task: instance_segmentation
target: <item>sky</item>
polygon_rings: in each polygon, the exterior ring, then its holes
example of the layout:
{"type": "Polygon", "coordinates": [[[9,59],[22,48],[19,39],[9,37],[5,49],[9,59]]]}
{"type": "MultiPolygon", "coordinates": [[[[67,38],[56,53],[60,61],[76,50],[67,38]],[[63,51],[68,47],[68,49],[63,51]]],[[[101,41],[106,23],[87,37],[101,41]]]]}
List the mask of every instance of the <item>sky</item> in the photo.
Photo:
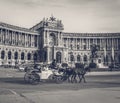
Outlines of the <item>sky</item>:
{"type": "Polygon", "coordinates": [[[49,18],[52,14],[56,19],[62,20],[62,22],[64,26],[64,32],[81,33],[91,33],[96,32],[94,33],[103,32],[120,32],[120,0],[0,0],[0,22],[3,22],[14,25],[27,28],[30,28],[41,21],[45,16],[45,18],[49,18]]]}

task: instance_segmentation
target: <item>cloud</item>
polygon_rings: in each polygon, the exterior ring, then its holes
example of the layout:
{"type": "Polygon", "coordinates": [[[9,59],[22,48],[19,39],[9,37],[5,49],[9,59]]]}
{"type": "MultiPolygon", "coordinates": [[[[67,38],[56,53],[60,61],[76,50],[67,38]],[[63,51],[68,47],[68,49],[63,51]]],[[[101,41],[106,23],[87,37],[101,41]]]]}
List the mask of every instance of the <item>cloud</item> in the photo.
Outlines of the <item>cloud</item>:
{"type": "Polygon", "coordinates": [[[10,3],[16,5],[21,5],[31,7],[32,6],[33,7],[46,6],[51,6],[55,7],[53,6],[58,7],[63,7],[66,1],[67,0],[63,1],[65,0],[0,0],[7,3],[10,3]]]}

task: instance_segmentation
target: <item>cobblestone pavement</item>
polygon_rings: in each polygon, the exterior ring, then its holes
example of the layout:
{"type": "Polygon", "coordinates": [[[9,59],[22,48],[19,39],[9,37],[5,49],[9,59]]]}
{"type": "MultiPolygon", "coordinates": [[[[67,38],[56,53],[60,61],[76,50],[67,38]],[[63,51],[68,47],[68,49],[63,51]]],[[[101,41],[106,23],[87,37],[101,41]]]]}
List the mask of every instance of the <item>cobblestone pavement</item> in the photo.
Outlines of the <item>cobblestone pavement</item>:
{"type": "Polygon", "coordinates": [[[88,81],[88,83],[84,84],[85,83],[78,84],[80,83],[76,84],[65,83],[61,84],[43,83],[38,85],[34,85],[24,84],[23,79],[22,79],[25,73],[23,72],[21,72],[15,69],[0,69],[0,103],[57,103],[82,103],[120,103],[120,73],[119,71],[115,71],[111,72],[110,71],[98,72],[90,72],[86,74],[86,77],[88,81]]]}

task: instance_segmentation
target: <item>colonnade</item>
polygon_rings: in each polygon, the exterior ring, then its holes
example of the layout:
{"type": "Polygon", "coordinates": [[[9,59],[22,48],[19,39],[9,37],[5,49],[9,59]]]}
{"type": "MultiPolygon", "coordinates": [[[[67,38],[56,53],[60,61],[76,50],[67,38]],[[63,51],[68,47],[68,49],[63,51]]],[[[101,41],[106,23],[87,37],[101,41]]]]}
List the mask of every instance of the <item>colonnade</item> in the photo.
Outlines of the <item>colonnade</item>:
{"type": "Polygon", "coordinates": [[[13,45],[27,47],[37,47],[38,45],[37,35],[33,33],[32,35],[32,33],[28,33],[20,31],[15,31],[7,29],[0,28],[0,44],[13,45]]]}
{"type": "Polygon", "coordinates": [[[120,38],[116,37],[106,38],[102,37],[96,38],[92,37],[94,38],[88,37],[80,38],[82,37],[77,38],[71,37],[66,37],[64,38],[63,39],[63,43],[64,47],[67,47],[68,49],[77,50],[90,50],[91,45],[95,44],[96,45],[99,47],[99,50],[103,50],[103,48],[106,48],[106,50],[111,50],[111,48],[114,48],[114,50],[120,50],[120,38]]]}

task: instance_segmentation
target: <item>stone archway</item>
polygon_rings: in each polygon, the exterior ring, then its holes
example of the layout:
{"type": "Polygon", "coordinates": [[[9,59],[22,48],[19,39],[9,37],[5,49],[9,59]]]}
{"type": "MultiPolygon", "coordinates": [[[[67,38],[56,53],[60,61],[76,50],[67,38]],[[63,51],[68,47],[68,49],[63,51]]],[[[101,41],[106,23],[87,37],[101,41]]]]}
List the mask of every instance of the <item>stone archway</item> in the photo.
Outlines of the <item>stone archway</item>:
{"type": "Polygon", "coordinates": [[[57,45],[57,39],[55,34],[54,33],[50,33],[50,38],[49,39],[50,43],[48,44],[53,45],[57,45]]]}
{"type": "Polygon", "coordinates": [[[61,52],[57,52],[56,55],[56,61],[57,63],[61,63],[62,56],[61,52]]]}

